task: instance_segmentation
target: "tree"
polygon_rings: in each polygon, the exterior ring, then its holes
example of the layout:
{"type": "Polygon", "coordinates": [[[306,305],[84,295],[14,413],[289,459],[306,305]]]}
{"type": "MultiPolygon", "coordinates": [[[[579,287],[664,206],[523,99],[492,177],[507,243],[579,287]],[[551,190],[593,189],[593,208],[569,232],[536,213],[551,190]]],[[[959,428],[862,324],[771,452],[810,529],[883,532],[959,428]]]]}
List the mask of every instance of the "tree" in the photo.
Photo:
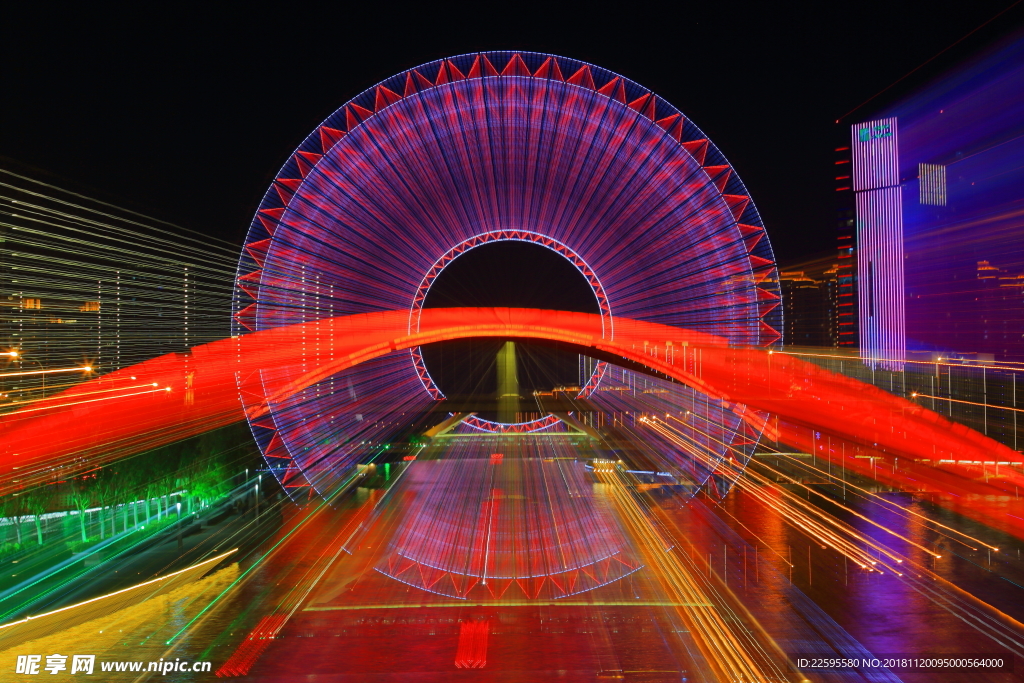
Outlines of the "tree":
{"type": "MultiPolygon", "coordinates": [[[[105,529],[105,513],[106,507],[114,501],[117,491],[117,485],[114,479],[112,471],[106,468],[96,471],[96,479],[94,480],[93,491],[99,507],[100,540],[104,540],[106,536],[105,529]]],[[[113,527],[110,534],[114,533],[113,527]]]]}
{"type": "Polygon", "coordinates": [[[31,514],[34,518],[37,534],[37,541],[39,545],[43,545],[43,530],[41,520],[41,515],[49,511],[54,497],[54,488],[50,485],[43,485],[22,494],[23,499],[24,509],[31,514]]]}
{"type": "Polygon", "coordinates": [[[23,541],[21,525],[25,522],[28,515],[26,505],[27,500],[23,492],[10,494],[7,504],[7,509],[15,527],[16,539],[17,544],[21,545],[23,541]]]}
{"type": "MultiPolygon", "coordinates": [[[[15,533],[17,538],[17,542],[20,543],[20,534],[17,529],[18,525],[18,514],[21,503],[14,494],[10,494],[0,497],[0,516],[11,519],[11,526],[15,527],[15,533]]],[[[2,540],[6,543],[6,530],[2,540]]]]}
{"type": "Polygon", "coordinates": [[[79,517],[82,542],[87,542],[87,537],[86,510],[91,507],[93,499],[92,484],[95,480],[91,477],[81,477],[72,480],[72,489],[69,495],[70,500],[79,513],[79,517]]]}
{"type": "MultiPolygon", "coordinates": [[[[144,468],[137,466],[141,463],[137,460],[132,460],[126,464],[125,472],[123,473],[125,492],[129,495],[126,501],[131,503],[133,519],[133,526],[137,528],[139,525],[139,515],[137,499],[140,492],[144,491],[146,482],[144,468]]],[[[124,511],[125,519],[125,526],[127,530],[127,523],[128,512],[126,507],[124,511]]]]}

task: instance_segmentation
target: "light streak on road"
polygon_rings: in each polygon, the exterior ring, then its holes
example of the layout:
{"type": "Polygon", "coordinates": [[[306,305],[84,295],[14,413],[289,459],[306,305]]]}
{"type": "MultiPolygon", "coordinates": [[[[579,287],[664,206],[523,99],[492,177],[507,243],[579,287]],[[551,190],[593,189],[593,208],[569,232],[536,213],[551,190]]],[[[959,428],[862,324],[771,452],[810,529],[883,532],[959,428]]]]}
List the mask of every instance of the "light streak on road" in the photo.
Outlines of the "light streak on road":
{"type": "MultiPolygon", "coordinates": [[[[880,571],[879,564],[898,574],[901,570],[872,557],[856,544],[864,545],[887,557],[897,565],[902,564],[903,559],[885,547],[873,541],[846,524],[784,489],[773,486],[773,482],[762,476],[748,470],[743,472],[746,479],[737,477],[742,469],[735,461],[724,459],[719,462],[712,462],[706,453],[690,441],[686,436],[658,418],[646,417],[642,422],[696,457],[704,459],[707,465],[713,469],[724,470],[724,474],[737,476],[736,483],[755,498],[781,515],[788,523],[804,532],[817,542],[830,546],[863,568],[872,571],[880,571]]],[[[877,525],[895,536],[900,535],[877,525]]],[[[931,553],[925,547],[919,546],[923,551],[931,553]]]]}
{"type": "Polygon", "coordinates": [[[666,548],[665,541],[638,503],[623,484],[619,473],[602,467],[595,471],[595,475],[611,494],[621,516],[638,542],[649,566],[656,570],[656,574],[669,594],[678,602],[690,605],[687,609],[677,609],[708,661],[722,680],[747,682],[762,681],[786,681],[791,679],[761,646],[749,631],[739,626],[738,619],[723,612],[723,606],[713,603],[710,596],[699,584],[693,572],[682,564],[678,555],[666,548]]]}

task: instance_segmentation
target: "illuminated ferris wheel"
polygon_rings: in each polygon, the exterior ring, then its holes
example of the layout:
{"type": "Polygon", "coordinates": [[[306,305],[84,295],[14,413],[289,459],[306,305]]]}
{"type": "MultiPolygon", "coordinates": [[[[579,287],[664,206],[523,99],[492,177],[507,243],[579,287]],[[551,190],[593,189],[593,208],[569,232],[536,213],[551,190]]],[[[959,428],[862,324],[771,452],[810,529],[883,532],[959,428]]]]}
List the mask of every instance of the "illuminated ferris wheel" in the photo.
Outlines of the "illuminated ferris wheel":
{"type": "MultiPolygon", "coordinates": [[[[724,156],[687,117],[655,94],[618,74],[576,60],[536,53],[488,52],[438,60],[395,75],[347,102],[306,138],[281,169],[256,213],[240,260],[234,304],[234,332],[240,334],[331,317],[386,310],[408,310],[412,330],[436,280],[452,262],[482,245],[505,241],[529,242],[559,254],[585,279],[593,294],[593,308],[611,328],[613,315],[710,332],[740,345],[772,345],[780,339],[781,307],[773,255],[758,214],[746,190],[724,156]]],[[[362,461],[403,426],[403,417],[427,410],[443,394],[420,350],[367,362],[301,392],[250,423],[257,441],[287,488],[313,487],[362,461]]],[[[580,396],[607,411],[656,410],[667,399],[702,411],[728,434],[741,419],[693,390],[677,387],[669,398],[646,395],[632,402],[627,392],[596,391],[601,385],[635,386],[635,379],[602,363],[593,363],[581,382],[580,396]]],[[[558,420],[547,416],[521,424],[471,418],[463,427],[492,432],[556,429],[558,420]]],[[[255,406],[261,399],[262,376],[239,377],[242,403],[255,406]]],[[[316,357],[317,339],[308,339],[301,353],[316,357]]]]}

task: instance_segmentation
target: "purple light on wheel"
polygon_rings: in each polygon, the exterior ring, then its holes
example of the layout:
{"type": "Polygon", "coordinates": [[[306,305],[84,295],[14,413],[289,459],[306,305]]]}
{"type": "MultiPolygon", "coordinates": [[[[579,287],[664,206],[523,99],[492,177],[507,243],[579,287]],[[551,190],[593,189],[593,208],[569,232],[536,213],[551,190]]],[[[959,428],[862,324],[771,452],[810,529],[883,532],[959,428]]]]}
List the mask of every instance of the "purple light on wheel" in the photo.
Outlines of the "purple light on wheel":
{"type": "MultiPolygon", "coordinates": [[[[781,313],[774,259],[759,217],[746,190],[723,155],[689,119],[658,96],[618,74],[575,60],[534,53],[488,52],[435,61],[389,78],[338,109],[300,145],[279,173],[255,216],[240,263],[235,298],[235,332],[239,334],[333,316],[415,307],[432,270],[456,249],[484,235],[528,235],[571,261],[594,288],[600,312],[712,332],[744,346],[778,343],[781,313]]],[[[436,397],[425,363],[414,358],[386,359],[347,371],[253,424],[254,435],[287,487],[300,489],[311,484],[307,471],[326,482],[368,456],[400,428],[400,416],[427,410],[436,397]]],[[[244,403],[259,395],[260,377],[238,378],[244,403]]],[[[317,362],[316,339],[296,351],[317,362]]],[[[596,370],[583,389],[592,393],[601,379],[596,370]]],[[[497,431],[509,429],[481,420],[480,428],[497,431]]]]}

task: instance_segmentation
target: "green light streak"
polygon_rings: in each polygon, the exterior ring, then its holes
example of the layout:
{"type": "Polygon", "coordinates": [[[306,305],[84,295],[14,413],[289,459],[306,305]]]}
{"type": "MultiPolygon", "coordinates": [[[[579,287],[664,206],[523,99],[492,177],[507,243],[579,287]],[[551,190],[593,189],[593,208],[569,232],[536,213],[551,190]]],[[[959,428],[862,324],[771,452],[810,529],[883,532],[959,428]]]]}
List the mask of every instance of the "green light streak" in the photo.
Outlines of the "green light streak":
{"type": "MultiPolygon", "coordinates": [[[[0,603],[6,601],[36,585],[53,577],[66,569],[72,568],[80,561],[96,553],[101,551],[134,533],[139,529],[137,527],[132,529],[126,534],[108,544],[97,544],[80,558],[53,572],[47,574],[0,599],[0,603]]],[[[91,568],[74,575],[37,597],[37,600],[45,597],[64,587],[96,568],[91,568]]],[[[0,615],[0,620],[4,620],[31,603],[22,603],[0,615]]],[[[118,552],[111,560],[138,546],[140,541],[118,552]]],[[[146,536],[146,540],[154,536],[146,536]]]]}
{"type": "MultiPolygon", "coordinates": [[[[340,485],[334,494],[326,498],[299,523],[286,534],[247,569],[243,572],[226,588],[177,632],[164,643],[169,646],[226,595],[230,592],[262,563],[265,559],[316,515],[327,505],[347,490],[359,477],[360,473],[356,472],[340,485]]],[[[381,453],[377,452],[371,460],[381,453]]]]}

